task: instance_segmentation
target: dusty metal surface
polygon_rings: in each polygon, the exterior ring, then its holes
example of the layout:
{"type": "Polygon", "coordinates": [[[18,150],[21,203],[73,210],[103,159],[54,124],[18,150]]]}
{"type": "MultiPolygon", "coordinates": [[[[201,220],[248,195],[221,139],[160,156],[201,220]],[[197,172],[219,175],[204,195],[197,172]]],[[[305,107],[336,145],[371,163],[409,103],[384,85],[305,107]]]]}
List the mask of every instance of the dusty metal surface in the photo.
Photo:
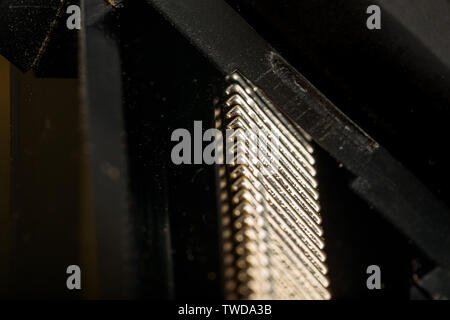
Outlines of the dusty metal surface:
{"type": "MultiPolygon", "coordinates": [[[[206,57],[225,75],[238,69],[266,94],[274,102],[285,117],[300,125],[317,143],[355,176],[351,187],[430,257],[439,267],[419,281],[439,297],[445,296],[450,260],[449,246],[450,220],[448,209],[387,151],[344,114],[266,42],[231,8],[222,0],[191,0],[179,1],[145,0],[158,10],[206,57]]],[[[115,14],[124,6],[122,1],[99,0],[83,2],[90,8],[84,11],[83,51],[81,68],[85,82],[83,96],[88,106],[89,147],[92,154],[98,218],[106,223],[97,227],[101,241],[102,282],[106,284],[105,290],[114,297],[130,297],[136,294],[133,257],[135,253],[133,241],[133,222],[129,213],[127,152],[123,114],[123,80],[121,56],[121,31],[116,29],[120,23],[115,14]],[[115,283],[114,278],[120,278],[122,282],[115,283]]],[[[0,1],[0,10],[12,11],[0,23],[0,40],[0,51],[23,70],[33,68],[44,75],[53,75],[58,66],[50,61],[59,54],[46,55],[49,50],[58,49],[60,38],[50,36],[56,32],[63,37],[56,29],[62,25],[56,21],[61,19],[64,1],[21,1],[0,1]],[[36,28],[30,36],[30,26],[34,24],[36,28]],[[13,31],[10,27],[11,23],[17,27],[13,31]]],[[[301,155],[297,160],[298,177],[304,177],[297,190],[306,189],[299,196],[310,194],[313,198],[304,207],[313,206],[316,188],[311,177],[315,172],[307,147],[299,148],[301,155]]],[[[393,1],[390,13],[395,15],[397,8],[393,1]]],[[[247,111],[243,109],[235,109],[236,114],[247,111]]],[[[296,138],[301,137],[305,132],[300,131],[296,138]]],[[[437,52],[441,60],[446,57],[437,52]]],[[[291,162],[286,152],[286,162],[291,162]]],[[[128,34],[129,39],[136,39],[128,34]]]]}
{"type": "Polygon", "coordinates": [[[102,0],[96,1],[82,1],[83,31],[81,38],[81,66],[83,110],[83,115],[86,122],[87,143],[85,147],[90,157],[94,200],[94,207],[98,248],[98,258],[100,298],[132,298],[137,296],[136,270],[134,261],[135,257],[135,245],[133,237],[133,221],[129,211],[128,165],[126,156],[127,152],[122,100],[122,74],[116,25],[117,16],[109,6],[102,0]]]}
{"type": "Polygon", "coordinates": [[[292,67],[251,28],[240,16],[223,1],[190,0],[181,2],[177,1],[147,0],[156,8],[209,59],[226,75],[237,69],[264,91],[270,99],[276,103],[284,114],[297,123],[324,149],[357,177],[352,186],[363,198],[378,209],[387,219],[407,236],[436,262],[445,267],[450,266],[449,239],[450,217],[448,209],[409,172],[382,147],[372,139],[317,90],[313,85],[292,67]]]}
{"type": "Polygon", "coordinates": [[[230,83],[227,89],[222,119],[218,119],[218,126],[224,130],[226,155],[234,155],[233,164],[224,164],[219,170],[222,188],[222,210],[225,292],[227,298],[264,299],[329,299],[327,272],[325,261],[323,231],[321,224],[319,197],[315,175],[313,150],[300,131],[284,117],[259,89],[237,72],[227,77],[230,83]],[[235,130],[231,136],[226,135],[226,130],[235,130]],[[267,146],[267,150],[262,151],[262,144],[267,146]]]}
{"type": "Polygon", "coordinates": [[[63,11],[65,1],[57,0],[17,0],[3,1],[0,4],[0,11],[7,13],[1,15],[0,22],[0,52],[24,72],[38,64],[50,40],[52,32],[60,21],[63,11]]]}

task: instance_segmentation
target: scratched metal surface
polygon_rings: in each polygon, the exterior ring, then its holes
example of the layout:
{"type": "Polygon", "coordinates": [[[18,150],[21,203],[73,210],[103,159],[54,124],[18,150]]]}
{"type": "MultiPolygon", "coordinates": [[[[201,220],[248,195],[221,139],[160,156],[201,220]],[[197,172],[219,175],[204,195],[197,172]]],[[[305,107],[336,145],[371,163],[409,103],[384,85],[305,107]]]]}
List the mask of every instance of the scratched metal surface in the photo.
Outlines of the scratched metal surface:
{"type": "Polygon", "coordinates": [[[232,9],[223,1],[190,0],[181,2],[177,1],[147,0],[156,8],[209,59],[226,75],[237,69],[250,79],[268,95],[286,115],[299,124],[308,132],[318,144],[340,162],[357,177],[352,185],[355,191],[380,211],[383,215],[435,261],[447,268],[450,264],[449,244],[450,218],[449,210],[386,150],[372,139],[324,96],[305,78],[291,66],[271,47],[232,9]]]}
{"type": "MultiPolygon", "coordinates": [[[[357,193],[373,205],[440,265],[448,267],[448,212],[429,191],[382,147],[343,114],[292,67],[230,8],[224,2],[213,0],[208,1],[200,0],[173,1],[145,0],[151,3],[202,52],[223,75],[238,69],[263,89],[285,114],[303,125],[319,145],[358,177],[352,184],[357,193]],[[215,23],[220,21],[220,27],[215,23]]],[[[125,74],[121,79],[118,55],[117,38],[124,35],[116,29],[118,20],[111,18],[110,9],[100,0],[86,17],[91,29],[89,43],[94,49],[104,49],[104,59],[95,56],[96,50],[90,52],[90,67],[83,70],[101,71],[97,76],[90,76],[91,103],[102,107],[98,111],[93,133],[97,140],[97,165],[106,160],[117,161],[120,171],[126,175],[126,165],[120,157],[126,157],[122,136],[112,135],[116,144],[102,146],[102,141],[111,140],[103,127],[95,127],[97,123],[104,123],[101,117],[111,117],[113,125],[119,123],[117,133],[123,133],[124,124],[119,116],[122,105],[112,103],[115,114],[111,114],[105,103],[111,99],[121,100],[122,80],[127,86],[128,94],[134,92],[132,86],[145,77],[132,62],[132,51],[127,52],[127,63],[133,66],[132,73],[139,76],[128,81],[125,74]],[[100,95],[95,91],[98,87],[102,90],[100,95]],[[120,145],[118,155],[114,146],[120,145]]],[[[58,13],[59,1],[29,1],[0,1],[0,10],[14,9],[18,17],[27,17],[23,20],[16,20],[17,30],[9,29],[10,17],[0,20],[1,39],[8,39],[0,42],[0,52],[24,70],[34,67],[40,68],[45,60],[43,48],[51,47],[48,36],[55,17],[58,13]],[[30,24],[36,27],[30,38],[30,24]],[[16,7],[7,7],[14,2],[16,7]]],[[[175,271],[176,280],[183,278],[183,267],[188,267],[197,276],[187,280],[181,295],[189,296],[189,287],[207,274],[205,269],[198,270],[202,259],[208,259],[204,250],[191,261],[191,252],[201,249],[202,236],[195,237],[182,223],[188,221],[190,227],[197,224],[182,215],[182,204],[193,203],[194,199],[187,193],[178,199],[174,198],[177,217],[176,231],[186,236],[177,240],[179,263],[175,271]]],[[[126,182],[121,179],[111,182],[105,173],[115,172],[109,166],[98,172],[101,183],[98,189],[103,195],[102,202],[105,208],[119,211],[119,217],[127,210],[128,202],[123,196],[115,197],[112,202],[110,195],[126,189],[126,182]]],[[[199,178],[209,182],[211,177],[202,170],[173,173],[168,180],[174,182],[170,187],[164,186],[165,177],[155,178],[156,183],[153,189],[145,189],[144,192],[158,192],[159,186],[173,197],[171,191],[181,192],[181,187],[194,189],[199,178]],[[193,179],[174,187],[176,181],[189,177],[193,179]]],[[[113,239],[105,255],[112,254],[104,261],[113,261],[111,274],[106,273],[106,279],[111,279],[118,275],[127,274],[122,281],[127,282],[130,270],[121,270],[135,266],[114,258],[128,258],[122,244],[114,246],[116,240],[110,229],[103,239],[107,242],[113,239]]],[[[136,26],[132,26],[125,36],[130,41],[127,45],[153,52],[139,41],[147,38],[142,30],[137,41],[131,32],[136,26]]],[[[134,156],[158,157],[159,153],[153,153],[139,145],[139,133],[135,132],[134,156]]],[[[424,280],[436,287],[436,279],[449,277],[445,270],[437,269],[424,280]]],[[[120,218],[109,222],[126,234],[130,225],[120,225],[120,218]]],[[[146,130],[145,123],[140,123],[139,114],[129,108],[134,120],[146,130]]],[[[164,207],[166,199],[154,199],[154,205],[164,207]]],[[[163,103],[159,109],[162,115],[169,116],[171,110],[165,110],[163,103]]],[[[135,95],[140,103],[147,101],[144,95],[135,95]]],[[[136,161],[137,165],[145,168],[149,163],[136,161]]],[[[152,207],[163,215],[165,209],[152,207]]],[[[145,61],[144,55],[138,55],[138,61],[145,61]]],[[[122,8],[116,0],[112,7],[122,8]]],[[[169,297],[171,289],[163,288],[169,297]]],[[[115,291],[120,296],[120,287],[115,287],[115,291]]],[[[197,222],[207,219],[203,214],[197,222]]],[[[211,225],[201,225],[204,231],[211,225]]],[[[164,235],[156,238],[164,242],[164,235]]],[[[158,99],[159,93],[154,93],[154,99],[158,99]]],[[[52,74],[44,68],[44,74],[52,74]]],[[[155,125],[161,122],[151,119],[155,125]]],[[[140,172],[134,172],[134,180],[140,172]]],[[[167,83],[172,83],[168,76],[167,83]]],[[[166,132],[161,129],[158,134],[166,132]]],[[[132,19],[128,16],[128,24],[132,19]]]]}
{"type": "Polygon", "coordinates": [[[51,33],[58,22],[58,16],[62,16],[63,2],[59,0],[7,0],[0,2],[0,10],[2,14],[0,17],[0,52],[8,59],[24,72],[37,65],[49,41],[51,33]]]}

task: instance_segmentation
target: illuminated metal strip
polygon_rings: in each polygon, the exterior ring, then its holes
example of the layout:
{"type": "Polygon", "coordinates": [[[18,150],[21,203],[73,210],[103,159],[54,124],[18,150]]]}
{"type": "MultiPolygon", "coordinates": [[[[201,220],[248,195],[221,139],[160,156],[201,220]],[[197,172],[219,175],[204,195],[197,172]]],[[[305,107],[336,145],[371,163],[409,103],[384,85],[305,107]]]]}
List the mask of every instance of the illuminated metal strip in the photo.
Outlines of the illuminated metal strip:
{"type": "Polygon", "coordinates": [[[245,79],[239,73],[235,72],[226,78],[238,84],[242,87],[246,88],[245,90],[251,97],[259,108],[270,117],[272,122],[276,125],[293,144],[297,147],[299,152],[305,156],[312,165],[314,165],[315,161],[311,154],[313,153],[313,149],[306,139],[306,135],[301,128],[296,127],[278,111],[275,111],[276,109],[270,101],[259,88],[255,87],[249,80],[245,79]]]}
{"type": "MultiPolygon", "coordinates": [[[[322,228],[313,222],[305,212],[298,207],[291,203],[292,199],[278,183],[275,177],[271,175],[271,173],[263,167],[260,171],[249,161],[244,165],[251,173],[247,178],[251,180],[254,184],[256,180],[263,185],[266,191],[268,191],[267,197],[275,199],[282,209],[288,213],[310,237],[319,247],[323,247],[323,243],[320,237],[323,233],[322,228]]],[[[242,149],[250,153],[252,153],[244,146],[242,149]]],[[[243,155],[244,160],[247,161],[247,158],[243,155]]]]}
{"type": "Polygon", "coordinates": [[[230,83],[225,92],[224,102],[216,112],[216,126],[224,130],[235,130],[230,136],[225,132],[224,150],[227,155],[232,154],[232,163],[223,165],[219,169],[221,208],[222,213],[225,293],[227,298],[256,299],[330,299],[329,281],[326,275],[328,270],[325,264],[324,244],[317,187],[315,161],[312,155],[313,150],[302,130],[288,121],[259,89],[237,72],[226,77],[230,83]],[[261,145],[265,145],[268,149],[261,152],[261,145]]]}
{"type": "MultiPolygon", "coordinates": [[[[247,94],[243,88],[238,84],[234,83],[227,88],[227,93],[231,93],[235,92],[236,94],[232,95],[229,101],[234,102],[244,108],[247,113],[249,113],[252,118],[257,119],[261,122],[260,127],[266,126],[270,130],[274,130],[279,132],[281,138],[283,143],[288,149],[294,150],[299,147],[302,150],[301,157],[297,159],[312,175],[316,174],[314,167],[310,164],[311,158],[309,151],[300,143],[294,143],[295,139],[289,131],[285,130],[281,133],[279,128],[273,122],[269,117],[273,117],[272,113],[267,116],[262,110],[256,108],[251,108],[252,106],[246,103],[252,104],[252,100],[247,94]]],[[[312,150],[310,147],[307,149],[312,150]]]]}
{"type": "MultiPolygon", "coordinates": [[[[324,285],[329,284],[325,277],[321,277],[320,273],[325,274],[327,271],[326,267],[319,261],[314,258],[320,255],[323,257],[319,260],[325,261],[325,257],[320,250],[321,249],[301,252],[295,249],[299,249],[298,245],[290,245],[291,242],[287,236],[288,234],[287,229],[283,235],[285,240],[286,248],[290,247],[296,253],[295,255],[302,264],[304,264],[308,271],[319,276],[316,277],[321,280],[324,285]],[[307,254],[312,251],[315,255],[307,254]],[[308,257],[312,264],[307,261],[308,257]]],[[[277,204],[271,201],[270,205],[265,207],[266,213],[272,211],[271,206],[275,207],[277,204]]],[[[280,216],[287,216],[282,211],[278,211],[280,214],[280,216]]],[[[269,221],[266,214],[265,222],[269,221]]],[[[258,185],[258,183],[250,183],[248,184],[258,185]]],[[[315,236],[311,232],[308,236],[315,236]]],[[[263,199],[262,194],[258,199],[263,199]]],[[[248,189],[244,189],[248,192],[251,187],[248,189]]],[[[309,242],[306,238],[304,242],[309,242]]],[[[293,228],[299,228],[294,225],[293,228]]],[[[234,190],[240,190],[239,188],[234,190]]],[[[268,197],[268,194],[264,195],[268,197]]]]}
{"type": "MultiPolygon", "coordinates": [[[[294,196],[299,203],[317,223],[321,223],[320,216],[317,214],[320,209],[319,205],[317,201],[318,197],[318,193],[316,190],[310,191],[312,187],[307,186],[303,183],[297,183],[297,176],[291,172],[292,168],[278,153],[278,157],[282,166],[270,167],[269,170],[273,171],[274,175],[280,173],[283,178],[280,182],[288,189],[294,188],[292,191],[294,196]],[[314,200],[309,194],[314,193],[314,200]],[[310,190],[307,192],[304,190],[306,189],[310,190]]],[[[244,121],[237,121],[233,120],[228,126],[228,128],[237,130],[244,129],[245,131],[239,134],[247,138],[247,141],[253,141],[254,137],[247,135],[251,127],[247,126],[244,121]]],[[[268,161],[274,160],[263,154],[260,156],[268,161]]],[[[271,148],[275,147],[274,145],[270,144],[271,148]]],[[[276,154],[276,151],[272,152],[276,154]]]]}
{"type": "MultiPolygon", "coordinates": [[[[265,200],[270,204],[267,207],[267,211],[270,216],[277,220],[278,224],[286,228],[288,234],[292,235],[293,241],[302,243],[306,249],[303,250],[306,252],[313,252],[321,261],[325,261],[325,256],[321,251],[324,245],[322,239],[316,237],[312,240],[304,230],[304,227],[293,217],[288,214],[284,214],[282,208],[278,205],[276,201],[270,194],[266,194],[267,199],[265,200]]],[[[232,191],[241,190],[242,186],[244,186],[245,190],[251,192],[253,196],[258,191],[254,191],[260,184],[254,181],[250,178],[251,174],[247,175],[244,172],[245,179],[241,178],[237,179],[232,186],[232,191]]],[[[235,169],[235,171],[231,173],[231,177],[234,178],[237,170],[245,170],[242,166],[235,169]]],[[[254,198],[260,199],[261,194],[254,198]]]]}
{"type": "MultiPolygon", "coordinates": [[[[313,189],[318,186],[314,179],[314,184],[311,184],[311,179],[304,179],[304,176],[301,175],[296,167],[290,162],[286,158],[283,151],[283,147],[280,145],[274,147],[279,150],[272,151],[270,155],[278,158],[280,164],[289,172],[291,177],[296,181],[300,182],[302,189],[307,191],[315,199],[311,199],[308,195],[304,195],[309,198],[309,201],[313,207],[314,206],[317,211],[319,208],[318,203],[313,200],[318,200],[318,193],[313,189]]],[[[262,143],[267,143],[267,146],[273,149],[274,145],[270,140],[252,133],[253,128],[257,128],[251,125],[252,121],[254,125],[254,122],[250,119],[244,120],[246,115],[238,116],[234,118],[233,115],[237,113],[236,110],[241,108],[238,105],[226,114],[226,118],[233,118],[230,123],[226,126],[230,129],[237,129],[241,128],[248,134],[248,138],[254,141],[258,142],[260,138],[262,143]]],[[[257,130],[263,132],[258,127],[257,130]]]]}
{"type": "MultiPolygon", "coordinates": [[[[301,284],[301,289],[305,290],[313,288],[316,295],[318,294],[322,297],[327,297],[328,293],[323,289],[323,285],[327,286],[328,284],[327,280],[322,277],[320,283],[314,275],[320,274],[317,270],[309,270],[310,266],[309,264],[304,262],[307,260],[303,254],[301,258],[300,257],[292,253],[291,248],[296,246],[287,247],[286,241],[281,240],[285,231],[280,228],[276,223],[272,224],[270,220],[264,219],[260,216],[258,225],[251,225],[252,221],[248,217],[243,214],[244,212],[248,214],[251,210],[255,210],[247,203],[253,201],[248,195],[246,188],[239,188],[240,192],[236,194],[246,198],[246,200],[242,201],[244,199],[237,199],[234,202],[239,204],[233,214],[239,217],[238,221],[240,230],[244,230],[243,221],[245,219],[247,231],[249,234],[248,227],[260,228],[262,223],[267,223],[269,220],[269,225],[271,240],[268,244],[271,252],[277,252],[284,257],[284,261],[288,261],[295,266],[301,264],[305,267],[299,269],[300,275],[294,275],[294,272],[290,272],[286,273],[286,268],[280,270],[285,273],[285,276],[297,278],[298,282],[291,283],[292,288],[301,284]],[[307,279],[302,281],[306,284],[301,283],[302,279],[307,279]],[[275,247],[280,245],[280,248],[275,247]]],[[[280,269],[276,265],[272,265],[272,270],[255,270],[255,268],[250,268],[249,272],[256,274],[265,274],[276,269],[280,269]]],[[[242,238],[240,238],[237,251],[244,245],[251,246],[252,242],[250,241],[246,244],[242,244],[242,238]]],[[[264,298],[257,293],[249,297],[261,299],[264,298]]],[[[257,260],[253,259],[252,261],[253,265],[257,265],[257,260]]],[[[242,263],[242,257],[237,260],[242,263]]],[[[273,260],[273,254],[269,260],[273,260]]],[[[241,233],[239,231],[237,235],[238,237],[241,233]]],[[[258,213],[262,213],[260,208],[258,213]]],[[[260,260],[265,258],[260,256],[260,260]]],[[[261,199],[261,196],[255,198],[261,199]]],[[[238,253],[242,255],[243,251],[238,253]]],[[[252,239],[256,239],[255,235],[252,239]]],[[[242,270],[238,273],[242,274],[242,270]]],[[[279,275],[275,279],[279,279],[279,275]]],[[[236,228],[236,221],[234,225],[236,228]]]]}

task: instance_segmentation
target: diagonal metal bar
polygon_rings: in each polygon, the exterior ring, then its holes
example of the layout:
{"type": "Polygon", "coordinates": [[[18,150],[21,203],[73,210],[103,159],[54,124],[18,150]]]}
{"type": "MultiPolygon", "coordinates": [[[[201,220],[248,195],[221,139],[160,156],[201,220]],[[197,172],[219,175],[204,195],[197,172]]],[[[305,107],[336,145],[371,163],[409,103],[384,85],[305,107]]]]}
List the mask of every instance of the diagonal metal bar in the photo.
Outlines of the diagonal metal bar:
{"type": "Polygon", "coordinates": [[[445,267],[450,266],[450,253],[448,249],[450,245],[450,215],[448,209],[412,174],[407,170],[382,147],[353,122],[316,89],[313,85],[291,66],[245,22],[235,11],[222,0],[147,0],[201,51],[224,75],[238,70],[264,91],[282,112],[306,130],[317,143],[357,177],[352,185],[353,189],[376,208],[393,224],[412,240],[436,262],[445,267]]]}

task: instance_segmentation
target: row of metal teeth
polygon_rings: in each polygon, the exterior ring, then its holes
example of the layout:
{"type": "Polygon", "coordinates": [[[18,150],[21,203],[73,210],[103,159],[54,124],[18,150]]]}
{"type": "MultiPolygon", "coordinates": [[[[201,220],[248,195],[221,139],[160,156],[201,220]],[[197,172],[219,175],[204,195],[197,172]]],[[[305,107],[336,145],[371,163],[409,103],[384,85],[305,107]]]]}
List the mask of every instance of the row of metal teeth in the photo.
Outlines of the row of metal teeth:
{"type": "Polygon", "coordinates": [[[325,264],[324,244],[317,187],[315,164],[312,154],[313,150],[302,130],[291,123],[275,108],[262,92],[240,74],[236,72],[226,78],[230,83],[226,90],[226,99],[222,107],[217,110],[216,119],[216,126],[224,130],[231,129],[239,133],[239,140],[234,136],[228,136],[225,144],[226,152],[234,154],[235,164],[220,166],[219,175],[221,183],[222,223],[223,227],[225,291],[227,298],[264,299],[329,299],[327,268],[325,264]],[[268,148],[268,152],[257,152],[261,139],[268,148]],[[276,143],[272,142],[270,137],[277,136],[276,143]],[[273,159],[277,159],[276,166],[273,159]]]}

